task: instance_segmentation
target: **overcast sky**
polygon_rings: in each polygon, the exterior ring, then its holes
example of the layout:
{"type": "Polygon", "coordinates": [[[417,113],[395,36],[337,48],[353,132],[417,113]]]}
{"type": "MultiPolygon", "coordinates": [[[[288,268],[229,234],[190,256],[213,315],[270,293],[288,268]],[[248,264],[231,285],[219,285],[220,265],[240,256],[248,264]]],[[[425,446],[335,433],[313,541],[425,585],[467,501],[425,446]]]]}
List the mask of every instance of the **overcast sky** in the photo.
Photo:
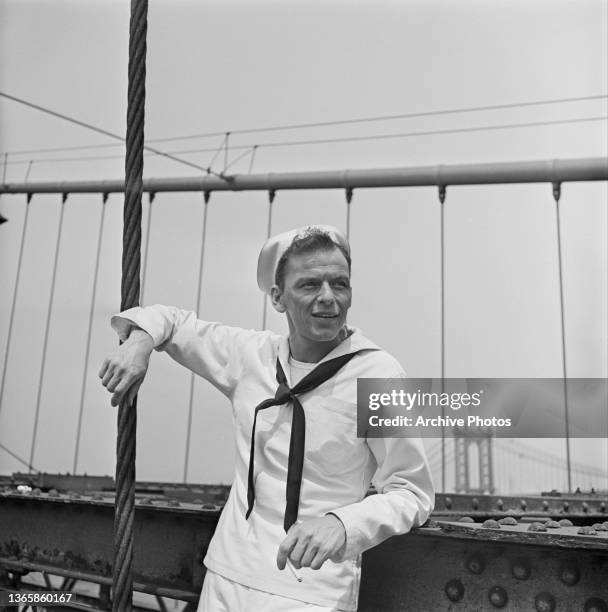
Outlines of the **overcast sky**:
{"type": "MultiPolygon", "coordinates": [[[[284,125],[602,95],[607,93],[607,3],[601,0],[551,1],[208,2],[151,0],[149,16],[147,80],[146,138],[153,139],[284,125]]],[[[555,210],[550,184],[448,188],[446,204],[446,375],[454,377],[560,377],[562,370],[555,210]]],[[[384,134],[398,134],[607,116],[606,97],[592,100],[274,132],[231,135],[229,146],[259,145],[252,171],[268,172],[533,160],[607,156],[606,120],[331,144],[264,147],[267,143],[384,134]]],[[[440,375],[439,204],[435,188],[357,190],[353,199],[351,224],[354,300],[349,321],[396,356],[413,377],[440,375]]],[[[54,1],[0,0],[0,90],[116,133],[125,133],[129,2],[104,0],[54,1]]],[[[39,470],[72,471],[97,236],[102,205],[100,196],[70,196],[66,206],[34,461],[39,470]]],[[[568,375],[582,377],[607,376],[607,184],[564,184],[561,203],[568,375]]],[[[22,457],[29,458],[60,205],[59,196],[35,196],[32,202],[0,419],[0,442],[22,457]]],[[[200,317],[258,329],[262,323],[262,297],[255,283],[256,256],[266,235],[268,201],[265,193],[213,194],[209,208],[200,317]]],[[[2,169],[8,182],[49,180],[122,178],[122,147],[54,152],[16,153],[47,148],[115,144],[112,140],[0,97],[0,152],[9,154],[2,169]]],[[[104,356],[116,343],[108,319],[119,307],[122,197],[114,194],[107,202],[78,471],[114,474],[115,413],[95,375],[104,356]]],[[[198,194],[161,194],[154,200],[144,300],[195,308],[202,225],[202,197],[198,194]]],[[[138,478],[148,480],[181,480],[188,405],[189,374],[157,354],[139,398],[138,478]]],[[[189,481],[230,482],[232,468],[230,418],[225,401],[204,382],[196,385],[189,481]]],[[[272,220],[273,233],[311,223],[329,223],[345,229],[346,205],[342,191],[278,192],[272,220]]],[[[0,212],[11,220],[0,227],[0,263],[4,289],[0,299],[0,361],[4,358],[25,205],[23,196],[1,196],[0,212]]],[[[207,167],[222,136],[155,143],[165,150],[212,149],[178,156],[207,167]]],[[[606,441],[573,441],[573,461],[606,467],[606,441]]],[[[147,177],[192,176],[196,170],[156,156],[146,157],[144,173],[147,177]]],[[[24,469],[16,460],[0,452],[0,474],[24,469]]],[[[559,478],[548,484],[533,476],[518,485],[533,490],[562,484],[559,478]]],[[[548,441],[540,447],[563,457],[564,441],[548,441]]],[[[269,313],[268,327],[285,330],[280,316],[269,313]]],[[[251,159],[245,156],[230,169],[247,173],[251,159]]],[[[213,167],[223,169],[223,151],[213,167]]],[[[231,161],[242,151],[228,149],[231,161]]]]}

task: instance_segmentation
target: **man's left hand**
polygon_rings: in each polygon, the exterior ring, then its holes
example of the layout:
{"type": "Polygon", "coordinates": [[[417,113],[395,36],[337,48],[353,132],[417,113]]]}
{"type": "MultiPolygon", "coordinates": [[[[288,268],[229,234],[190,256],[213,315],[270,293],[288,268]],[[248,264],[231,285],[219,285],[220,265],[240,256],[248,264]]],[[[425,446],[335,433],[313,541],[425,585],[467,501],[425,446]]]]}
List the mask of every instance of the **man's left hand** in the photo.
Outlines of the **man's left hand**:
{"type": "Polygon", "coordinates": [[[288,557],[296,569],[303,567],[310,567],[318,570],[326,560],[340,553],[346,542],[346,536],[345,529],[341,521],[334,515],[329,514],[322,517],[309,520],[305,522],[293,524],[279,548],[277,558],[277,567],[284,570],[288,557]]]}

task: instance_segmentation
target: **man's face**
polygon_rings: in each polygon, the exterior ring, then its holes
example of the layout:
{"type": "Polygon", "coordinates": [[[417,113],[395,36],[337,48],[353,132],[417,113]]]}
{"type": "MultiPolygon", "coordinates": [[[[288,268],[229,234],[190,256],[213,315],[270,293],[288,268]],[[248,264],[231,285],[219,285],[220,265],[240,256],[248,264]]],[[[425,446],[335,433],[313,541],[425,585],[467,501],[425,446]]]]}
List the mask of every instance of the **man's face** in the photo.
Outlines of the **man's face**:
{"type": "Polygon", "coordinates": [[[352,296],[348,263],[341,251],[337,248],[330,250],[322,250],[292,256],[287,260],[282,292],[276,285],[272,291],[273,306],[280,312],[285,312],[288,319],[291,340],[297,342],[331,342],[336,340],[345,323],[352,296]]]}

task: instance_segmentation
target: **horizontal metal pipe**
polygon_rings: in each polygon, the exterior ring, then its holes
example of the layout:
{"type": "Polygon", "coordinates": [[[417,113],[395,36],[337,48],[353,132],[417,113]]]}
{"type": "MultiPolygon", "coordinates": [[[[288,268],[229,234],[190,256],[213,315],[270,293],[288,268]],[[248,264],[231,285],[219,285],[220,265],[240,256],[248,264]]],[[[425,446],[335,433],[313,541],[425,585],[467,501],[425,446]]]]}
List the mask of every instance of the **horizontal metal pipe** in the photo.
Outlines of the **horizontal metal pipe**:
{"type": "MultiPolygon", "coordinates": [[[[260,191],[323,189],[342,189],[396,187],[465,185],[520,183],[591,181],[608,180],[608,158],[559,159],[539,161],[427,166],[421,167],[299,172],[227,175],[223,177],[209,175],[176,178],[144,179],[144,191],[153,193],[184,191],[260,191]]],[[[95,181],[78,181],[11,183],[0,185],[0,193],[24,194],[59,193],[113,193],[124,192],[124,180],[99,180],[95,181]]]]}

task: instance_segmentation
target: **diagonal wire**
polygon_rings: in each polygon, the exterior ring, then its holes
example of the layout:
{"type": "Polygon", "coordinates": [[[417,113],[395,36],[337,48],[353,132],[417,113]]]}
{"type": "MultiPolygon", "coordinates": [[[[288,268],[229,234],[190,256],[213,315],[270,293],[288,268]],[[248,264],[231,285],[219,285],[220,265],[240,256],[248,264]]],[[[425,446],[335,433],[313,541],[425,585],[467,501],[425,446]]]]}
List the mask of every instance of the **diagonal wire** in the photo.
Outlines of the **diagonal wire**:
{"type": "Polygon", "coordinates": [[[226,141],[227,137],[225,133],[224,138],[217,149],[206,149],[199,152],[203,152],[216,151],[208,164],[206,169],[205,170],[209,173],[211,173],[211,168],[215,162],[219,154],[222,150],[226,141]]]}
{"type": "Polygon", "coordinates": [[[13,326],[19,287],[25,242],[28,224],[30,208],[30,202],[28,198],[26,205],[18,258],[16,274],[9,320],[9,324],[7,334],[2,375],[2,380],[0,384],[0,413],[1,413],[6,379],[6,375],[9,358],[13,326]]]}
{"type": "Polygon", "coordinates": [[[252,172],[257,150],[258,150],[258,145],[254,145],[250,161],[248,173],[249,172],[250,175],[252,172]]]}
{"type": "MultiPolygon", "coordinates": [[[[524,123],[498,124],[473,127],[444,129],[412,132],[375,134],[362,136],[352,136],[321,139],[301,140],[266,142],[255,145],[257,147],[276,148],[296,146],[319,145],[352,142],[359,142],[379,140],[389,140],[407,138],[482,132],[486,131],[516,129],[557,125],[563,125],[584,123],[607,120],[608,116],[597,116],[557,120],[532,122],[524,123]]],[[[203,148],[172,150],[167,154],[195,154],[215,151],[215,155],[208,167],[202,169],[223,179],[227,177],[211,170],[211,166],[223,148],[223,143],[218,149],[208,148],[203,148]]],[[[59,158],[39,158],[34,161],[41,162],[74,162],[116,159],[122,157],[117,155],[99,156],[59,158]]],[[[232,150],[249,150],[254,144],[248,143],[242,145],[232,146],[232,150]]],[[[25,164],[25,160],[8,161],[8,165],[25,164]]],[[[194,166],[200,169],[200,166],[194,166]]],[[[155,155],[160,153],[154,152],[155,155]]]]}
{"type": "MultiPolygon", "coordinates": [[[[55,117],[107,136],[124,142],[125,138],[117,134],[63,114],[5,93],[0,91],[0,97],[6,98],[55,117]]],[[[143,148],[153,153],[167,158],[173,161],[201,170],[206,170],[205,168],[189,161],[176,157],[169,153],[164,152],[148,145],[143,145],[143,148]]],[[[6,154],[5,155],[5,168],[6,166],[6,154]]],[[[214,172],[209,173],[216,174],[214,172]]]]}
{"type": "Polygon", "coordinates": [[[28,470],[31,474],[32,471],[40,473],[41,472],[32,466],[32,465],[12,451],[7,447],[0,442],[0,448],[19,462],[28,468],[28,470]]]}
{"type": "Polygon", "coordinates": [[[106,208],[106,199],[102,201],[101,215],[97,242],[97,246],[90,307],[84,361],[84,369],[81,389],[77,430],[72,474],[76,474],[78,461],[82,424],[88,367],[89,362],[93,321],[100,263],[100,258],[106,208]]]}
{"type": "MultiPolygon", "coordinates": [[[[199,265],[199,270],[197,290],[196,315],[200,317],[200,312],[202,296],[201,295],[203,279],[204,265],[204,259],[206,242],[208,213],[208,198],[204,194],[204,202],[202,236],[199,265]]],[[[195,382],[195,374],[192,372],[190,377],[189,403],[186,442],[183,476],[183,483],[187,482],[191,436],[192,418],[194,394],[195,382]]]]}
{"type": "MultiPolygon", "coordinates": [[[[250,155],[253,159],[255,152],[256,147],[255,146],[250,149],[245,150],[244,152],[239,155],[228,164],[224,169],[223,173],[225,174],[226,170],[233,166],[239,161],[245,157],[250,155]]],[[[251,171],[252,161],[250,164],[249,174],[251,171]]]]}
{"type": "Polygon", "coordinates": [[[28,164],[28,165],[24,179],[24,183],[27,183],[29,179],[30,174],[34,161],[35,160],[30,160],[28,164]]]}
{"type": "Polygon", "coordinates": [[[33,465],[35,451],[43,386],[48,345],[49,333],[54,300],[59,254],[61,242],[65,208],[66,198],[62,197],[57,235],[54,258],[50,292],[47,313],[40,371],[36,403],[34,423],[29,461],[33,465]]]}
{"type": "MultiPolygon", "coordinates": [[[[465,107],[428,111],[337,120],[270,126],[258,128],[250,128],[231,130],[231,134],[238,134],[259,133],[288,130],[324,127],[353,124],[388,121],[424,117],[457,114],[472,113],[476,112],[566,103],[607,98],[606,94],[597,95],[550,99],[471,107],[465,107]]],[[[35,149],[12,151],[11,154],[25,154],[108,148],[119,146],[115,144],[97,144],[62,147],[51,147],[35,149]]],[[[221,132],[213,132],[149,139],[147,143],[154,143],[196,139],[225,136],[226,131],[221,132]]],[[[8,95],[0,92],[0,96],[8,97],[8,95]]],[[[13,98],[17,101],[21,99],[13,98]]]]}

